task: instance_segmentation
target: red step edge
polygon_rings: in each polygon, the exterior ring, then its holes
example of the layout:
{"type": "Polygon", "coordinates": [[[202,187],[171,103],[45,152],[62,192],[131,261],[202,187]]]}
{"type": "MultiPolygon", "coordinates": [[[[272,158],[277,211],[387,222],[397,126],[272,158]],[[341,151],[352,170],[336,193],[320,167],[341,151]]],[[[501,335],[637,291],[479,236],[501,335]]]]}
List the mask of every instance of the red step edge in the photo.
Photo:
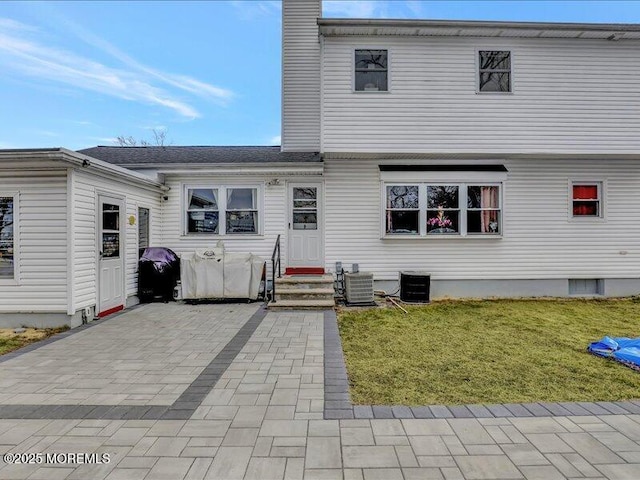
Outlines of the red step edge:
{"type": "Polygon", "coordinates": [[[115,313],[124,309],[124,305],[120,305],[106,310],[98,314],[98,317],[101,318],[105,317],[113,313],[115,313]]]}
{"type": "Polygon", "coordinates": [[[287,267],[285,270],[285,275],[322,275],[325,273],[325,269],[321,267],[287,267]]]}

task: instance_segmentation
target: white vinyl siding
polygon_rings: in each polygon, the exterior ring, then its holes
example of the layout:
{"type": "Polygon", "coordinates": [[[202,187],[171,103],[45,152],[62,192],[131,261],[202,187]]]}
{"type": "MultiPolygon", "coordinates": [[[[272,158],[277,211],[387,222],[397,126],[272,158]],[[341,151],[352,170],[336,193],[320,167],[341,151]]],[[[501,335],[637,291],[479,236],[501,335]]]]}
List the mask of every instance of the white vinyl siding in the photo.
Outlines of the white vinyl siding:
{"type": "MultiPolygon", "coordinates": [[[[282,151],[320,151],[320,117],[321,113],[320,98],[321,67],[320,60],[320,44],[318,36],[317,18],[321,16],[321,2],[317,0],[297,0],[283,2],[283,28],[282,114],[282,151]]],[[[352,66],[344,72],[351,79],[352,66]]]]}
{"type": "MultiPolygon", "coordinates": [[[[359,263],[361,271],[372,271],[377,279],[397,279],[398,272],[404,270],[424,270],[430,272],[435,280],[479,279],[637,278],[640,270],[640,222],[631,221],[640,209],[640,181],[636,162],[620,160],[596,160],[551,158],[532,160],[506,160],[502,162],[508,170],[502,189],[503,207],[500,239],[490,235],[449,236],[421,238],[382,238],[381,215],[383,208],[378,163],[403,165],[411,162],[401,160],[380,162],[370,159],[325,159],[326,265],[334,265],[337,260],[344,264],[359,263]],[[607,185],[606,206],[606,220],[599,222],[567,222],[570,203],[568,181],[578,175],[604,179],[607,185]]],[[[467,160],[458,163],[468,164],[467,160]]]]}
{"type": "Polygon", "coordinates": [[[640,40],[611,41],[582,39],[432,37],[323,37],[322,100],[323,109],[322,136],[323,153],[348,152],[459,154],[536,153],[635,154],[640,150],[640,40]],[[392,60],[393,89],[385,95],[354,95],[352,85],[354,50],[379,45],[382,38],[392,60]],[[478,65],[476,57],[479,49],[511,52],[513,94],[477,95],[478,65]]]}
{"type": "Polygon", "coordinates": [[[41,171],[28,171],[17,162],[13,171],[6,170],[0,171],[0,183],[2,192],[15,192],[18,199],[17,211],[18,215],[18,224],[14,234],[17,239],[17,249],[16,270],[18,277],[10,281],[0,280],[0,313],[20,311],[65,313],[67,309],[67,192],[66,169],[55,169],[55,164],[41,164],[41,171]]]}
{"type": "Polygon", "coordinates": [[[150,209],[149,246],[161,246],[158,242],[160,238],[161,216],[160,192],[146,189],[79,170],[73,172],[74,200],[74,286],[74,310],[95,305],[97,301],[96,292],[96,258],[97,198],[98,192],[125,197],[125,230],[122,240],[125,251],[125,292],[127,298],[137,294],[138,250],[138,207],[143,206],[150,209]],[[129,222],[130,216],[135,219],[134,225],[129,222]]]}

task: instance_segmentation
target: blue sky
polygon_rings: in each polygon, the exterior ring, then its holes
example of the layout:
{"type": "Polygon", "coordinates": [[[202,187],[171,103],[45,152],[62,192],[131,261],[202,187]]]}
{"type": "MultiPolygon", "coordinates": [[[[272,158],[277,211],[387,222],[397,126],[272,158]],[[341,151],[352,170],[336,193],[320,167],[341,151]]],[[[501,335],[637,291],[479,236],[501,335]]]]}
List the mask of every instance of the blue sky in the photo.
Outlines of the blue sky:
{"type": "MultiPolygon", "coordinates": [[[[178,2],[1,2],[0,8],[0,148],[18,148],[62,146],[75,149],[96,145],[112,145],[115,137],[122,134],[152,141],[154,129],[167,131],[168,142],[174,145],[260,145],[279,144],[280,126],[280,63],[281,7],[279,1],[242,1],[178,2]]],[[[640,2],[588,1],[325,1],[323,15],[330,17],[351,17],[640,23],[640,2]]]]}

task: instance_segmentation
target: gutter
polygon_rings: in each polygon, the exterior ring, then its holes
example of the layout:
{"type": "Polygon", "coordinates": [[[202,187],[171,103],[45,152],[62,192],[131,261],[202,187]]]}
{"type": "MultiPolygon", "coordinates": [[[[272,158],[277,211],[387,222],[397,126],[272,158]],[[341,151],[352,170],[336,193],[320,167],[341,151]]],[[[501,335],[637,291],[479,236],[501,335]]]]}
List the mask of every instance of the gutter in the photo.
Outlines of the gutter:
{"type": "Polygon", "coordinates": [[[30,149],[0,150],[0,160],[4,158],[12,160],[44,160],[57,161],[72,165],[81,169],[90,169],[105,174],[122,178],[130,182],[140,184],[163,191],[168,191],[169,188],[155,181],[144,175],[97,159],[89,156],[85,155],[63,148],[56,148],[52,149],[30,149]]]}
{"type": "Polygon", "coordinates": [[[582,30],[586,31],[625,32],[640,32],[640,24],[620,23],[609,24],[601,23],[566,23],[544,22],[520,22],[498,21],[473,21],[439,20],[391,19],[360,19],[338,18],[318,18],[317,23],[320,27],[398,27],[433,28],[472,28],[503,29],[574,31],[582,30]]]}

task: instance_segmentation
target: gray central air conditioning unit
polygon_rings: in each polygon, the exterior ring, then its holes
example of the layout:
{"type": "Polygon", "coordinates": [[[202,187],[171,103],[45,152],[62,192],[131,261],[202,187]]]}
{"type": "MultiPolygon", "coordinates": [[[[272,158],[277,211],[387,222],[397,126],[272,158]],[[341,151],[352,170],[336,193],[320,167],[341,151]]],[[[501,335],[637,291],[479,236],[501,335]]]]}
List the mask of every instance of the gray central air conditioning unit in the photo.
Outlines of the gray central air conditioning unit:
{"type": "Polygon", "coordinates": [[[370,305],[374,304],[373,273],[345,273],[344,275],[346,303],[351,304],[366,304],[370,305]]]}

